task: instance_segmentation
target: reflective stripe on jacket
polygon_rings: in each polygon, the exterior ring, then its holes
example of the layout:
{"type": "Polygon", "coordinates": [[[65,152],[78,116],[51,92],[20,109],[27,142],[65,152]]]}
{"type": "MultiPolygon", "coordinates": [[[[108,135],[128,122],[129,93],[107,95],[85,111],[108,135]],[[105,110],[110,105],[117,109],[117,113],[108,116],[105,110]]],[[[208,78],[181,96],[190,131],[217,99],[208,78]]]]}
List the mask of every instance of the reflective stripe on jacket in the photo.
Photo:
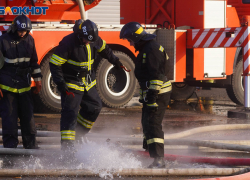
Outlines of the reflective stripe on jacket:
{"type": "Polygon", "coordinates": [[[93,71],[93,67],[94,61],[97,56],[97,53],[101,55],[103,58],[107,59],[110,63],[114,64],[118,58],[114,55],[112,51],[106,44],[106,42],[99,37],[94,43],[90,43],[87,45],[82,44],[77,36],[73,33],[64,37],[55,51],[51,58],[50,63],[50,69],[52,74],[53,80],[56,84],[60,83],[64,83],[73,91],[80,92],[87,91],[93,87],[96,83],[95,77],[92,76],[93,71]]]}
{"type": "Polygon", "coordinates": [[[36,51],[33,37],[29,34],[22,38],[17,38],[17,34],[9,33],[4,33],[0,38],[0,53],[2,53],[4,58],[4,65],[0,72],[0,88],[5,91],[9,91],[15,93],[22,93],[30,90],[31,78],[32,76],[35,81],[41,81],[41,76],[42,78],[40,66],[38,64],[38,59],[36,51]]]}

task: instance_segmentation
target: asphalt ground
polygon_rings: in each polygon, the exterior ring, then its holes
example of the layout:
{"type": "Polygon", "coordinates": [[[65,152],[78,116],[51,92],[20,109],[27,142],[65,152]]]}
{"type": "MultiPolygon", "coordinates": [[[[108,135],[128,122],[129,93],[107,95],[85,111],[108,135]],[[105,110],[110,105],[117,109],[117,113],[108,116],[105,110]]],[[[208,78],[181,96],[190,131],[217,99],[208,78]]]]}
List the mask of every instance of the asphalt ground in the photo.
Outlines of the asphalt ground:
{"type": "MultiPolygon", "coordinates": [[[[79,158],[92,169],[115,168],[121,166],[121,168],[145,168],[151,163],[152,159],[142,159],[139,157],[126,157],[127,153],[132,149],[136,150],[142,150],[141,145],[131,146],[124,146],[122,141],[117,142],[116,137],[127,136],[138,136],[142,134],[141,119],[141,105],[135,96],[124,108],[115,109],[104,107],[101,112],[90,133],[102,137],[102,141],[97,143],[85,140],[84,145],[79,145],[79,158]],[[123,148],[125,154],[118,154],[121,152],[119,148],[123,148]],[[92,160],[87,159],[90,155],[91,153],[92,160]]],[[[226,93],[225,89],[218,89],[214,88],[209,90],[198,90],[193,94],[191,98],[186,101],[180,102],[172,102],[167,109],[162,123],[165,134],[177,133],[194,128],[216,125],[231,124],[249,124],[249,120],[244,119],[230,118],[227,117],[227,111],[244,108],[231,102],[226,93]]],[[[220,132],[206,133],[190,136],[189,139],[204,140],[250,140],[249,131],[222,131],[220,132]]],[[[37,131],[60,131],[60,113],[34,113],[37,131]]],[[[103,173],[96,177],[51,177],[47,176],[39,177],[17,177],[21,179],[79,179],[131,179],[135,180],[148,179],[185,179],[200,178],[191,176],[185,177],[155,177],[151,176],[145,177],[112,177],[106,172],[104,176],[103,173]]],[[[165,153],[172,153],[178,155],[196,155],[210,157],[240,157],[249,158],[249,153],[229,152],[222,151],[218,152],[198,152],[189,148],[180,150],[171,149],[165,149],[165,153]]],[[[43,168],[56,168],[55,163],[41,158],[30,157],[25,159],[21,159],[13,168],[43,168]]],[[[166,162],[168,168],[204,168],[218,167],[205,164],[184,164],[176,162],[166,162]]],[[[52,145],[60,145],[60,139],[57,139],[52,145]]],[[[2,179],[17,179],[15,178],[5,178],[2,179]]]]}

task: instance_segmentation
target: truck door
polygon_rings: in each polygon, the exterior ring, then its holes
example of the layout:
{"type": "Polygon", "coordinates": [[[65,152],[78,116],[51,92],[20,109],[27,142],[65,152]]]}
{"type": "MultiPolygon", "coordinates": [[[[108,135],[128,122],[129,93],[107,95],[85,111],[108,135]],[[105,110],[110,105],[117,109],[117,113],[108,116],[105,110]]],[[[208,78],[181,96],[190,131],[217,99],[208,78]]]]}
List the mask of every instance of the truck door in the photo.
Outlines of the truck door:
{"type": "MultiPolygon", "coordinates": [[[[204,51],[204,76],[209,78],[216,77],[223,77],[225,73],[226,59],[226,57],[225,48],[205,48],[204,51]]],[[[226,1],[205,0],[204,5],[204,28],[225,28],[226,24],[226,1]]]]}

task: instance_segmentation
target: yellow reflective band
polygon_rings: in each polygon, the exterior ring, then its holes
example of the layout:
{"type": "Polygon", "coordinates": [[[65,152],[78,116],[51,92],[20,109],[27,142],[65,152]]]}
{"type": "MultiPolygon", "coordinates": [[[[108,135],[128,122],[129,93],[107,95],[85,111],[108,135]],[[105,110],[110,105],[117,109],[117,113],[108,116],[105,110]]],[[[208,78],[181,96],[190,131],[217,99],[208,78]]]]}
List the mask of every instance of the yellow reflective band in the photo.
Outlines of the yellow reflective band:
{"type": "Polygon", "coordinates": [[[61,139],[64,140],[75,140],[75,131],[71,130],[64,130],[62,131],[61,132],[61,139]]]}
{"type": "Polygon", "coordinates": [[[143,28],[141,27],[134,33],[139,34],[141,34],[143,32],[143,28]]]}
{"type": "Polygon", "coordinates": [[[50,63],[53,63],[54,65],[61,66],[61,64],[51,58],[50,61],[50,63]]]}
{"type": "Polygon", "coordinates": [[[91,84],[88,84],[88,86],[86,88],[87,91],[93,87],[95,84],[96,86],[96,80],[94,80],[94,82],[93,80],[91,84]]]}
{"type": "Polygon", "coordinates": [[[75,136],[61,136],[61,139],[64,140],[75,140],[75,136]]]}
{"type": "Polygon", "coordinates": [[[87,47],[88,55],[88,70],[91,70],[91,48],[89,44],[85,47],[87,47]]]}
{"type": "Polygon", "coordinates": [[[147,140],[147,143],[148,145],[154,143],[160,143],[164,144],[164,139],[158,138],[155,138],[147,140]]]}
{"type": "Polygon", "coordinates": [[[61,133],[61,135],[70,135],[75,136],[75,131],[71,130],[62,130],[61,133]]]}
{"type": "Polygon", "coordinates": [[[67,60],[58,56],[55,54],[53,54],[51,58],[57,61],[62,64],[64,64],[67,60]]]}
{"type": "Polygon", "coordinates": [[[159,85],[150,85],[149,89],[160,90],[161,88],[161,86],[159,85]]]}
{"type": "Polygon", "coordinates": [[[96,80],[92,81],[89,85],[86,81],[84,76],[83,81],[83,82],[85,86],[85,88],[87,91],[95,85],[96,85],[96,80]]]}
{"type": "Polygon", "coordinates": [[[171,83],[172,82],[168,81],[164,83],[161,88],[164,88],[168,86],[171,86],[171,83]]]}
{"type": "Polygon", "coordinates": [[[32,89],[31,88],[31,87],[22,88],[20,89],[14,88],[4,85],[0,84],[0,89],[2,89],[15,93],[21,93],[26,92],[32,89]]]}
{"type": "Polygon", "coordinates": [[[98,53],[105,49],[106,45],[106,41],[103,40],[103,44],[101,48],[98,50],[97,51],[98,53]]]}
{"type": "Polygon", "coordinates": [[[93,122],[83,118],[79,113],[78,116],[79,120],[86,122],[88,124],[93,125],[95,123],[93,122]]]}
{"type": "Polygon", "coordinates": [[[156,103],[152,103],[154,104],[147,104],[147,106],[152,107],[158,107],[158,104],[156,103]]]}
{"type": "Polygon", "coordinates": [[[163,85],[162,85],[160,90],[159,93],[160,94],[164,93],[169,92],[172,90],[172,86],[170,81],[165,82],[163,85]]]}
{"type": "Polygon", "coordinates": [[[151,79],[150,84],[155,85],[160,85],[160,87],[163,83],[163,81],[157,80],[152,80],[151,79]]]}
{"type": "Polygon", "coordinates": [[[79,25],[79,31],[81,29],[82,23],[79,25]]]}
{"type": "Polygon", "coordinates": [[[91,129],[94,124],[94,122],[89,121],[85,119],[79,114],[78,113],[77,120],[78,124],[79,123],[85,127],[89,129],[91,129]]]}
{"type": "Polygon", "coordinates": [[[157,80],[151,80],[150,83],[149,89],[151,89],[160,90],[163,83],[163,81],[157,80]]]}
{"type": "Polygon", "coordinates": [[[66,83],[67,87],[77,90],[82,91],[84,91],[84,87],[79,86],[74,84],[68,83],[66,83]]]}
{"type": "Polygon", "coordinates": [[[161,45],[159,49],[162,53],[164,50],[164,49],[161,45]]]}
{"type": "Polygon", "coordinates": [[[172,86],[170,86],[160,89],[158,94],[162,94],[168,92],[170,92],[172,90],[172,86]]]}
{"type": "MultiPolygon", "coordinates": [[[[70,60],[67,61],[67,63],[77,66],[88,66],[89,62],[77,62],[70,59],[70,60]]],[[[94,62],[93,58],[90,62],[90,64],[93,64],[94,62]]]]}
{"type": "Polygon", "coordinates": [[[143,58],[146,58],[146,53],[143,53],[143,58]]]}

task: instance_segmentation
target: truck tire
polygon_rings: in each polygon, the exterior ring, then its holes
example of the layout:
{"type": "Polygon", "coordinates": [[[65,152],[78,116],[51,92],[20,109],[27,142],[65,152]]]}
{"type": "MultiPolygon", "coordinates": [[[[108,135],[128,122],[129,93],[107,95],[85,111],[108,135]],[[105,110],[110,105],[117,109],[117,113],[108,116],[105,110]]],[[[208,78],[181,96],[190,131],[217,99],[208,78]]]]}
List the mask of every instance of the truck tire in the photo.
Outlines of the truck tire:
{"type": "Polygon", "coordinates": [[[41,69],[43,77],[42,80],[42,88],[39,94],[40,103],[36,102],[36,106],[39,106],[42,110],[42,106],[44,106],[48,109],[54,112],[60,112],[61,108],[61,98],[56,86],[52,79],[50,70],[49,66],[49,62],[52,55],[52,53],[48,53],[43,60],[41,64],[41,69]]]}
{"type": "Polygon", "coordinates": [[[231,79],[231,85],[228,87],[226,89],[228,96],[233,102],[239,105],[244,105],[244,82],[242,74],[243,72],[243,61],[242,56],[239,61],[238,61],[236,65],[233,73],[231,79]]]}
{"type": "Polygon", "coordinates": [[[133,72],[134,70],[134,64],[132,60],[129,56],[122,52],[118,51],[114,51],[114,54],[118,57],[121,62],[127,69],[131,69],[131,72],[120,71],[115,69],[112,64],[109,63],[106,59],[102,59],[99,64],[96,71],[96,78],[97,82],[96,87],[100,97],[105,105],[109,107],[116,108],[121,107],[128,103],[134,95],[135,94],[136,86],[137,82],[133,72]]]}
{"type": "Polygon", "coordinates": [[[178,101],[182,101],[186,100],[191,97],[196,89],[196,87],[190,86],[188,84],[184,83],[172,83],[172,88],[171,99],[174,100],[178,101]]]}

